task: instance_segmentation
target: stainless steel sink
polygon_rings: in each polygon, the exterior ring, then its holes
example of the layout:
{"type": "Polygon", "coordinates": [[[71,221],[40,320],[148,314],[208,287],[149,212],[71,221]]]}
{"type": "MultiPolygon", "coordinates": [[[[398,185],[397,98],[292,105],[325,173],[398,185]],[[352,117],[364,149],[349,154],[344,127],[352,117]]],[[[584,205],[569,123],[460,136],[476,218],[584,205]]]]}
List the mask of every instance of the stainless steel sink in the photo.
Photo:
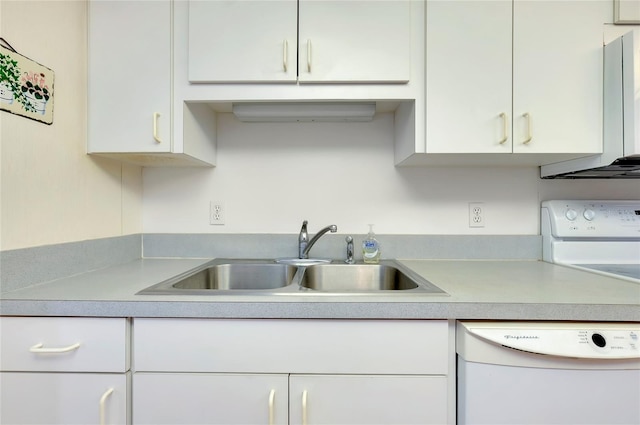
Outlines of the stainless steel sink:
{"type": "Polygon", "coordinates": [[[448,295],[439,288],[401,264],[391,260],[382,261],[381,264],[345,264],[340,261],[304,266],[278,263],[274,260],[216,259],[198,268],[142,290],[137,294],[146,295],[210,295],[235,294],[269,295],[358,294],[382,294],[419,293],[437,295],[448,295]]]}
{"type": "Polygon", "coordinates": [[[413,290],[421,292],[444,293],[442,290],[421,277],[412,273],[408,270],[400,270],[397,264],[392,265],[384,264],[327,264],[310,266],[305,271],[299,283],[301,287],[308,288],[316,291],[331,292],[409,291],[413,290]]]}
{"type": "Polygon", "coordinates": [[[296,271],[296,267],[277,264],[222,264],[209,267],[178,282],[173,285],[174,288],[192,289],[221,290],[261,290],[279,288],[289,285],[296,271]]]}
{"type": "Polygon", "coordinates": [[[172,279],[142,290],[138,294],[207,294],[218,291],[262,291],[285,287],[290,285],[297,269],[294,265],[277,264],[272,261],[266,260],[215,260],[204,267],[176,277],[172,279]]]}

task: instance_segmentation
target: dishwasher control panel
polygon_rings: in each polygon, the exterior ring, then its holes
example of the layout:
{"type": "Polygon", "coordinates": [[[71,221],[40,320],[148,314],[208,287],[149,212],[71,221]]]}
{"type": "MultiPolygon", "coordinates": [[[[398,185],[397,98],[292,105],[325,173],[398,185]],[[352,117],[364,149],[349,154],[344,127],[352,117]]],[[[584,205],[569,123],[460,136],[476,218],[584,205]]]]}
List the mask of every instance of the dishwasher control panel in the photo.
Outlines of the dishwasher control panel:
{"type": "Polygon", "coordinates": [[[609,359],[629,359],[640,358],[640,324],[616,323],[565,323],[543,322],[539,323],[493,322],[467,322],[463,324],[467,332],[489,341],[506,347],[538,354],[576,358],[609,359]]]}

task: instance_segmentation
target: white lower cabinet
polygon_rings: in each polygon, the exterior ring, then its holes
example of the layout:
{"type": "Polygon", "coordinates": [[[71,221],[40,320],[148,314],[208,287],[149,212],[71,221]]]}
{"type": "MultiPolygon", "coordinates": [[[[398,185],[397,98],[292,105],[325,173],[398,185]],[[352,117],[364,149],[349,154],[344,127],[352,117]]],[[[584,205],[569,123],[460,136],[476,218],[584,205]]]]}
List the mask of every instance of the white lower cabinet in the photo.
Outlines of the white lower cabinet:
{"type": "Polygon", "coordinates": [[[447,377],[421,376],[347,375],[290,375],[290,425],[321,424],[359,424],[363,425],[380,424],[447,424],[447,377]]]}
{"type": "Polygon", "coordinates": [[[0,424],[12,425],[23,424],[41,424],[45,425],[62,424],[66,425],[111,424],[127,424],[127,400],[128,374],[62,373],[37,373],[4,372],[0,374],[0,424]]]}
{"type": "Polygon", "coordinates": [[[130,321],[124,318],[17,317],[0,317],[0,425],[35,424],[49,425],[56,424],[113,424],[124,425],[130,423],[130,377],[129,368],[130,350],[130,321]]]}
{"type": "Polygon", "coordinates": [[[157,373],[136,373],[133,395],[135,405],[133,423],[138,424],[199,424],[232,425],[265,424],[282,425],[288,424],[288,376],[268,374],[209,374],[157,373]]]}
{"type": "Polygon", "coordinates": [[[133,394],[135,424],[197,424],[234,425],[265,424],[282,425],[327,424],[447,424],[447,378],[430,376],[339,375],[229,374],[136,373],[133,394]]]}
{"type": "Polygon", "coordinates": [[[267,320],[135,319],[134,326],[133,424],[309,424],[337,425],[360,424],[455,424],[454,378],[451,373],[450,331],[447,321],[393,320],[267,320]]]}

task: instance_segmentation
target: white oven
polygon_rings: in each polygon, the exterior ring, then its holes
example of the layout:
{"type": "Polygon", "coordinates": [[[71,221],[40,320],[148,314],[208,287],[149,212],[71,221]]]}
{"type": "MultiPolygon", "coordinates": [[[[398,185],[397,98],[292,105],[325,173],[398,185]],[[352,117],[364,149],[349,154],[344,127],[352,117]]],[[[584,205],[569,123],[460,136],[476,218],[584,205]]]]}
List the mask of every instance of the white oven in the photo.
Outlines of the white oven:
{"type": "Polygon", "coordinates": [[[570,266],[618,278],[640,283],[640,201],[588,200],[553,200],[543,202],[541,210],[541,230],[543,242],[543,261],[570,266]]]}

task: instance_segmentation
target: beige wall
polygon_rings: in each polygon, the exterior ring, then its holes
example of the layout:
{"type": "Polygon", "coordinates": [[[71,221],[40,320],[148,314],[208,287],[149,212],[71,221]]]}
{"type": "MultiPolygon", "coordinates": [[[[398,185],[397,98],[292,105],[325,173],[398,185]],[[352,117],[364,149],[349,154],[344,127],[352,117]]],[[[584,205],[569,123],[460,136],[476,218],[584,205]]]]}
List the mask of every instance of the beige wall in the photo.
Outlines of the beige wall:
{"type": "Polygon", "coordinates": [[[52,69],[55,73],[53,125],[48,125],[0,111],[0,249],[6,250],[136,233],[141,232],[142,174],[140,167],[123,165],[114,161],[86,156],[87,102],[86,1],[52,1],[0,0],[0,35],[22,54],[52,69]]]}

